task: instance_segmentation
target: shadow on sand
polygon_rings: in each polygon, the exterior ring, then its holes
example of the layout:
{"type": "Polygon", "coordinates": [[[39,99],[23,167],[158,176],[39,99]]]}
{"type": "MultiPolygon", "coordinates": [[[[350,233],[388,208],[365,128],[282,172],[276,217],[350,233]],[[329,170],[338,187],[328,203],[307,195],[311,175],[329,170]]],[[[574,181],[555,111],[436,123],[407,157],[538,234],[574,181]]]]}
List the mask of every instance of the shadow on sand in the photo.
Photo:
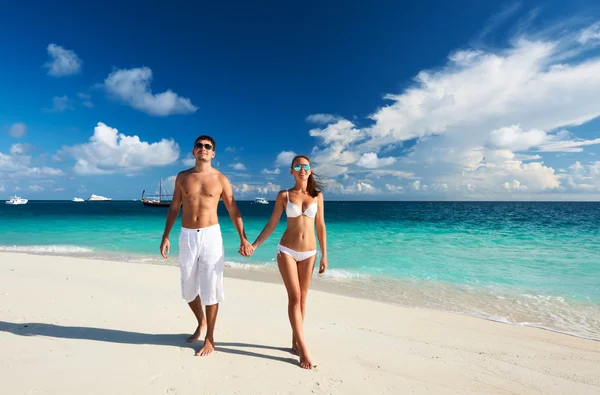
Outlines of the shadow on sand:
{"type": "MultiPolygon", "coordinates": [[[[40,323],[15,323],[0,321],[0,331],[22,336],[41,336],[59,338],[88,340],[124,344],[170,346],[190,349],[196,351],[202,347],[203,343],[187,343],[188,334],[154,334],[99,328],[68,326],[40,323]]],[[[231,342],[217,342],[215,348],[217,352],[221,352],[267,359],[299,365],[296,359],[274,356],[245,350],[237,348],[247,348],[268,349],[290,353],[292,349],[286,348],[255,344],[231,342]]]]}

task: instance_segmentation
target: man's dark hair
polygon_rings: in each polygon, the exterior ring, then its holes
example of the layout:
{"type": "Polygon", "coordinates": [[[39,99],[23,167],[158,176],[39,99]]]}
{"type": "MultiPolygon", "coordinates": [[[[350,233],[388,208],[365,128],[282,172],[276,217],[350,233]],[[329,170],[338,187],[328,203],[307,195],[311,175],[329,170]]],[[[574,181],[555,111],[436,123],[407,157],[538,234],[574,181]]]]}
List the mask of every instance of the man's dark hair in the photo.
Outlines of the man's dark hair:
{"type": "Polygon", "coordinates": [[[210,141],[213,147],[213,151],[217,150],[216,149],[216,144],[215,140],[211,137],[206,135],[201,135],[203,136],[199,136],[194,142],[194,146],[195,146],[197,142],[202,140],[206,140],[210,141]]]}

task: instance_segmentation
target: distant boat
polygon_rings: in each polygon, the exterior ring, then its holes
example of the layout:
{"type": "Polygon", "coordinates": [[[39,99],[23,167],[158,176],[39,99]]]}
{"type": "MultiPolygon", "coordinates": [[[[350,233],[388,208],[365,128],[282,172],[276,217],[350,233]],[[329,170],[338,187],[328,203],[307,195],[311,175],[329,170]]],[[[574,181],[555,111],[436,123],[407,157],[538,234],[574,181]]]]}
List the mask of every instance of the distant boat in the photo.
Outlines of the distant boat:
{"type": "Polygon", "coordinates": [[[5,200],[5,204],[12,205],[23,205],[28,203],[28,199],[25,199],[18,197],[16,195],[6,202],[5,200]]]}
{"type": "Polygon", "coordinates": [[[81,198],[77,197],[74,197],[72,201],[73,202],[84,202],[85,200],[81,198]]]}
{"type": "Polygon", "coordinates": [[[255,203],[262,204],[269,204],[268,200],[265,199],[267,198],[257,197],[255,199],[255,203]]]}
{"type": "Polygon", "coordinates": [[[145,196],[145,189],[142,193],[142,197],[141,200],[144,206],[157,207],[170,207],[172,200],[172,195],[167,193],[163,185],[162,178],[159,178],[159,184],[158,195],[149,195],[145,196]]]}
{"type": "Polygon", "coordinates": [[[109,201],[113,200],[111,198],[105,197],[98,195],[92,194],[88,200],[89,201],[109,201]]]}

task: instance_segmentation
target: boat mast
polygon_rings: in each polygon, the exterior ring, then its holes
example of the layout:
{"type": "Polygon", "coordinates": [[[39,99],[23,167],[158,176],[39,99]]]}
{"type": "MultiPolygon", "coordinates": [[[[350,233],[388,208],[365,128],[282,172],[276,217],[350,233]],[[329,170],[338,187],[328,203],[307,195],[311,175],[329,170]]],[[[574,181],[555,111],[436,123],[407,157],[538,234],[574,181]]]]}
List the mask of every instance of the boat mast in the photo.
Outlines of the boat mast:
{"type": "Polygon", "coordinates": [[[163,201],[162,200],[162,178],[160,178],[159,187],[159,202],[163,201]]]}

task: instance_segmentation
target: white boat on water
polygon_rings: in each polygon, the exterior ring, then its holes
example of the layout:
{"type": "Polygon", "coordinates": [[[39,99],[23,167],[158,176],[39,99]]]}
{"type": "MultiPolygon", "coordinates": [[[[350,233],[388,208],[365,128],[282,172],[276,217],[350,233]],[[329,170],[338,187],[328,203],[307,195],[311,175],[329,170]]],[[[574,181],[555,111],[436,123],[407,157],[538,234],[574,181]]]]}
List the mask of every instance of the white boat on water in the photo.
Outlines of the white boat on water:
{"type": "Polygon", "coordinates": [[[92,194],[88,200],[89,201],[111,201],[112,199],[110,198],[98,195],[92,194]]]}
{"type": "Polygon", "coordinates": [[[74,197],[72,201],[75,202],[84,202],[85,200],[81,198],[77,197],[74,197]]]}
{"type": "Polygon", "coordinates": [[[14,197],[7,201],[5,201],[5,204],[14,205],[23,205],[27,203],[28,201],[28,199],[24,199],[15,195],[14,197]]]}
{"type": "Polygon", "coordinates": [[[262,204],[269,204],[268,200],[265,199],[267,198],[257,197],[255,199],[255,203],[262,204]]]}

